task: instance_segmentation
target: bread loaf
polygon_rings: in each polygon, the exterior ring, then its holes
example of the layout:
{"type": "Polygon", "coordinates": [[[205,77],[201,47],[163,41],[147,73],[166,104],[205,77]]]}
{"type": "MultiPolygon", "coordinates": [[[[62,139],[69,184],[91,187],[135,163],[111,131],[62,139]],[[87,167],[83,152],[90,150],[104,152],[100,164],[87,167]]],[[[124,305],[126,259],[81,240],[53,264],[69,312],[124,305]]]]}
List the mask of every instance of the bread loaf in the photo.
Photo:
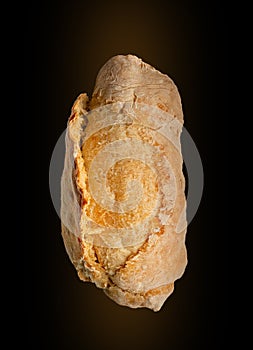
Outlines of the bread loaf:
{"type": "Polygon", "coordinates": [[[133,55],[119,55],[109,59],[99,72],[91,99],[84,93],[79,95],[73,105],[67,126],[65,162],[61,182],[61,209],[62,235],[68,256],[75,267],[81,280],[94,283],[98,288],[102,288],[107,296],[119,304],[133,308],[145,307],[156,311],[160,310],[165,301],[173,291],[175,281],[183,275],[187,262],[187,257],[185,245],[186,225],[186,214],[185,184],[182,168],[182,161],[180,139],[183,123],[183,114],[179,93],[174,83],[167,75],[163,74],[133,55]]]}

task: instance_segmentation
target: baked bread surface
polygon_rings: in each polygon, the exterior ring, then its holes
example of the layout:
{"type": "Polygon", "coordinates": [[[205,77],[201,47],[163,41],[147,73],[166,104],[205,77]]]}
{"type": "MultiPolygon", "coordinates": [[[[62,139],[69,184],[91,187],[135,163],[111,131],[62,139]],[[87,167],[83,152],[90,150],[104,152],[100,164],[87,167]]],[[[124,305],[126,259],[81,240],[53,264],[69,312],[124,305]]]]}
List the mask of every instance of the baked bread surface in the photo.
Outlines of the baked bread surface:
{"type": "Polygon", "coordinates": [[[84,93],[80,94],[74,103],[67,124],[65,161],[61,182],[61,209],[62,235],[67,253],[81,280],[95,283],[98,288],[102,288],[107,295],[118,304],[134,308],[145,307],[156,311],[160,310],[165,301],[173,291],[175,281],[181,277],[187,264],[187,257],[185,245],[186,226],[186,217],[185,182],[182,170],[183,161],[181,152],[180,139],[183,123],[183,115],[180,97],[177,88],[171,79],[137,57],[132,55],[119,55],[109,59],[99,72],[91,99],[84,93]]]}

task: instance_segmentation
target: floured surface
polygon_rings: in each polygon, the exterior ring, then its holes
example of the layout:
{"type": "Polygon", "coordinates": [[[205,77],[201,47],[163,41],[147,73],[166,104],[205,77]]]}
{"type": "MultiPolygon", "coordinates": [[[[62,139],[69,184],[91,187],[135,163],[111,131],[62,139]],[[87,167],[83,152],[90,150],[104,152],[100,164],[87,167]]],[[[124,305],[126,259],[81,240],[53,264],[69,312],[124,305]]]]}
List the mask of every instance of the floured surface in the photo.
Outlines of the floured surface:
{"type": "Polygon", "coordinates": [[[180,141],[183,117],[179,94],[172,80],[134,56],[115,56],[103,66],[98,75],[93,95],[90,103],[86,94],[81,94],[73,105],[66,135],[66,148],[65,163],[62,178],[62,203],[61,208],[62,234],[67,252],[81,279],[95,283],[97,287],[103,288],[106,294],[117,303],[134,308],[145,307],[158,311],[174,289],[174,281],[182,276],[187,262],[185,243],[185,235],[186,231],[184,182],[180,141]]]}

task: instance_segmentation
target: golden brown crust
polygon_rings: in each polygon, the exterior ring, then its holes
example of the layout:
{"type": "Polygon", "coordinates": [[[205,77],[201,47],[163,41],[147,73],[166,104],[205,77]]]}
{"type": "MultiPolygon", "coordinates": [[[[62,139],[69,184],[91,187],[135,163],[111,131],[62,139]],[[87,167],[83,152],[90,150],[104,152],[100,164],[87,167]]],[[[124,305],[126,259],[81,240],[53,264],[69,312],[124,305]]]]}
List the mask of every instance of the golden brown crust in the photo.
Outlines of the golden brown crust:
{"type": "Polygon", "coordinates": [[[117,286],[113,285],[104,290],[105,294],[113,300],[117,302],[119,305],[126,306],[133,308],[138,308],[143,307],[151,309],[154,311],[159,311],[167,298],[173,292],[174,288],[174,283],[163,286],[156,289],[148,291],[147,293],[133,293],[123,290],[117,286]]]}
{"type": "Polygon", "coordinates": [[[158,71],[150,65],[144,62],[139,58],[133,55],[119,55],[109,59],[99,72],[97,77],[95,86],[90,105],[91,110],[99,106],[120,101],[122,102],[133,101],[137,103],[142,103],[155,106],[169,113],[175,117],[181,122],[183,122],[183,116],[180,97],[177,88],[172,80],[166,75],[158,71]]]}
{"type": "Polygon", "coordinates": [[[176,86],[170,78],[134,56],[130,55],[124,56],[119,55],[112,58],[103,66],[98,75],[91,102],[85,94],[81,94],[73,105],[66,135],[66,148],[65,163],[62,178],[62,204],[61,208],[62,234],[67,253],[78,272],[80,279],[93,282],[118,304],[134,308],[146,307],[158,312],[168,296],[173,292],[174,281],[182,276],[187,262],[185,243],[186,226],[184,213],[185,209],[184,180],[182,169],[182,159],[179,139],[183,121],[183,116],[180,98],[176,86]],[[132,157],[124,151],[129,143],[134,150],[132,157]],[[101,171],[105,163],[107,171],[101,186],[104,171],[101,171]],[[140,193],[138,186],[134,188],[136,181],[142,185],[140,193]],[[129,189],[129,180],[133,187],[129,189]],[[182,226],[178,232],[179,222],[182,226]],[[166,164],[165,157],[170,160],[166,164]],[[117,156],[120,152],[122,159],[117,156]]]}

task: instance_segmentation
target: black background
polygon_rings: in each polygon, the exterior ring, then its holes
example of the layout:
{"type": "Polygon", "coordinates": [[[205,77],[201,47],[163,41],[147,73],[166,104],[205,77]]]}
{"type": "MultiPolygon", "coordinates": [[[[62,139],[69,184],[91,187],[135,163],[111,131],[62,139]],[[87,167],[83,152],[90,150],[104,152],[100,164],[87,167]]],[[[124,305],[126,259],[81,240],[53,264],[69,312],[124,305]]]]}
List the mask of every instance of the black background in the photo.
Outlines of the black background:
{"type": "Polygon", "coordinates": [[[25,345],[31,342],[33,348],[52,349],[148,349],[196,349],[217,348],[225,339],[227,319],[227,249],[225,184],[227,144],[225,124],[227,120],[226,21],[225,11],[216,3],[176,1],[148,1],[106,2],[68,1],[39,2],[27,8],[27,21],[23,23],[20,39],[22,43],[22,57],[19,71],[21,79],[16,81],[20,94],[18,101],[19,110],[23,115],[15,124],[17,131],[20,174],[19,188],[23,188],[20,221],[24,230],[22,235],[19,223],[17,231],[17,270],[22,276],[22,293],[18,303],[23,305],[23,314],[29,314],[24,336],[25,345]],[[198,147],[203,164],[205,180],[203,198],[196,216],[189,226],[187,236],[188,263],[184,276],[175,283],[175,290],[158,313],[145,309],[134,310],[115,304],[93,285],[79,281],[75,271],[66,254],[60,232],[60,221],[54,209],[50,196],[48,182],[48,172],[52,152],[58,138],[65,129],[71,106],[80,92],[86,92],[91,95],[98,71],[109,58],[115,55],[133,53],[172,78],[178,87],[182,100],[186,127],[198,147]]]}

